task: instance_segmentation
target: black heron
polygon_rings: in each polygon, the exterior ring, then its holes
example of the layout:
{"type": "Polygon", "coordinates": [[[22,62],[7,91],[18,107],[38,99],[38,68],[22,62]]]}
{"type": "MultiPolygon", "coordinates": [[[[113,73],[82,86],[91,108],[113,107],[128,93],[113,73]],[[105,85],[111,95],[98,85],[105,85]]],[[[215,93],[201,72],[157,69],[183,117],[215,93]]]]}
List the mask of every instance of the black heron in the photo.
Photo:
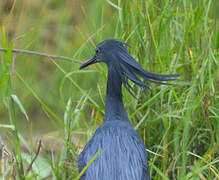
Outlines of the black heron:
{"type": "Polygon", "coordinates": [[[91,164],[80,179],[83,180],[150,180],[150,174],[148,164],[148,158],[145,146],[137,133],[133,128],[128,118],[128,116],[123,104],[122,95],[122,84],[127,89],[130,94],[134,96],[133,89],[128,80],[130,80],[141,87],[148,88],[150,87],[138,78],[140,77],[147,81],[159,84],[170,85],[166,82],[175,80],[180,75],[176,74],[162,75],[149,72],[143,69],[128,52],[126,48],[128,45],[117,40],[111,39],[110,40],[106,40],[99,44],[96,49],[95,55],[83,64],[80,68],[80,70],[94,63],[103,62],[107,65],[108,71],[108,75],[106,97],[106,106],[104,122],[96,131],[94,135],[84,148],[78,158],[78,163],[79,173],[87,165],[97,152],[102,151],[100,154],[91,164]]]}

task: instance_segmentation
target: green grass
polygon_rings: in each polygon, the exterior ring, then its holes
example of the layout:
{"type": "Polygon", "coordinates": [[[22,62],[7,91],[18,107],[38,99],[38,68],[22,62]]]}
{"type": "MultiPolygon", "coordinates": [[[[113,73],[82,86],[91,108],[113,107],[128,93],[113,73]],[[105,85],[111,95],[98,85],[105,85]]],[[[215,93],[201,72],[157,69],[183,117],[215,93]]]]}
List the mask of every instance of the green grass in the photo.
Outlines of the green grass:
{"type": "Polygon", "coordinates": [[[80,1],[76,0],[68,1],[15,1],[11,0],[0,2],[1,15],[0,20],[0,46],[8,49],[7,53],[0,53],[0,92],[1,96],[0,111],[0,141],[9,156],[0,162],[0,178],[37,179],[76,179],[80,176],[77,171],[77,157],[78,153],[94,132],[97,127],[103,122],[106,81],[106,66],[102,64],[95,65],[83,71],[78,71],[79,65],[74,63],[64,62],[27,55],[15,55],[13,61],[12,48],[25,49],[66,56],[83,61],[93,55],[95,47],[101,41],[108,38],[115,38],[132,45],[129,51],[138,61],[141,66],[150,71],[158,73],[181,73],[180,79],[174,87],[152,85],[152,91],[146,91],[135,86],[137,101],[124,90],[124,100],[131,122],[143,140],[148,150],[151,177],[156,180],[163,179],[204,179],[211,180],[219,178],[219,132],[219,15],[218,11],[219,3],[215,0],[183,0],[173,1],[169,0],[157,1],[153,0],[145,1],[113,1],[108,0],[80,1]],[[34,162],[31,170],[27,172],[27,168],[35,155],[39,137],[43,142],[40,154],[34,162]],[[51,138],[49,132],[59,132],[57,137],[53,133],[51,138]],[[5,166],[2,165],[8,160],[9,164],[5,166]]]}

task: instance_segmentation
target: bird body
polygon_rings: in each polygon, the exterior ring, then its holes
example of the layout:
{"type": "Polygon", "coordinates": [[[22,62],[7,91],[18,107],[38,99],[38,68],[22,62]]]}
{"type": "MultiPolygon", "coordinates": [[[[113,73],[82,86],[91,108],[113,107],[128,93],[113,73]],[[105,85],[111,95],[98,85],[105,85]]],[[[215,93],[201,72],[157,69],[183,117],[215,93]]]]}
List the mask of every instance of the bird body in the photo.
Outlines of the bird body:
{"type": "Polygon", "coordinates": [[[150,173],[148,165],[148,158],[146,149],[141,139],[133,128],[128,118],[126,110],[125,110],[122,98],[122,84],[127,89],[130,94],[134,96],[133,89],[127,80],[130,80],[139,86],[146,88],[150,88],[137,77],[141,77],[146,80],[155,83],[168,85],[162,81],[169,81],[178,76],[179,75],[161,75],[149,72],[140,67],[134,59],[128,52],[126,48],[127,45],[116,40],[106,40],[98,45],[95,55],[81,66],[81,69],[91,64],[99,62],[103,62],[107,64],[108,70],[107,90],[106,97],[106,106],[104,122],[96,131],[94,135],[80,154],[78,158],[78,164],[79,172],[81,172],[86,165],[90,162],[97,152],[100,152],[99,156],[92,162],[80,179],[81,180],[150,180],[150,173]]]}
{"type": "Polygon", "coordinates": [[[98,128],[93,138],[89,141],[84,150],[79,157],[79,165],[81,160],[82,164],[81,170],[89,162],[98,151],[101,150],[101,152],[97,159],[93,161],[84,174],[81,178],[81,180],[93,179],[102,180],[150,180],[149,169],[147,163],[147,154],[145,150],[145,147],[137,133],[135,132],[130,123],[122,121],[118,122],[120,120],[113,120],[102,123],[104,124],[98,128]]]}
{"type": "Polygon", "coordinates": [[[110,66],[108,69],[108,81],[107,85],[106,108],[106,112],[104,122],[96,131],[92,138],[85,147],[83,151],[79,156],[79,171],[81,171],[85,166],[94,156],[100,149],[102,151],[95,161],[89,166],[81,180],[95,179],[96,180],[150,180],[148,165],[147,164],[147,155],[145,147],[143,143],[138,135],[131,125],[122,101],[121,85],[122,85],[121,79],[117,78],[118,74],[115,72],[115,68],[110,66]]]}

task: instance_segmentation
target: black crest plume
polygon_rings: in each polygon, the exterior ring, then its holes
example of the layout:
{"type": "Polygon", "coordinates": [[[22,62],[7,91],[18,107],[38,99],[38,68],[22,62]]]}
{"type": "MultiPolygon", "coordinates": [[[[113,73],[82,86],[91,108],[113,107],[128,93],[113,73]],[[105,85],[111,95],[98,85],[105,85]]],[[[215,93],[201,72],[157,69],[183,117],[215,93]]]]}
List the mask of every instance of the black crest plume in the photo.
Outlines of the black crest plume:
{"type": "Polygon", "coordinates": [[[122,46],[120,41],[116,41],[120,43],[119,48],[117,51],[114,51],[114,56],[117,60],[119,66],[118,71],[118,73],[122,81],[122,83],[131,95],[135,97],[133,93],[135,91],[134,90],[128,81],[129,80],[141,87],[148,89],[150,89],[150,86],[142,81],[140,78],[147,81],[157,84],[168,85],[173,85],[169,83],[166,82],[168,81],[172,81],[177,80],[178,75],[180,74],[168,74],[166,75],[149,72],[142,68],[136,61],[129,53],[126,48],[126,46],[130,46],[129,45],[122,43],[122,46]]]}

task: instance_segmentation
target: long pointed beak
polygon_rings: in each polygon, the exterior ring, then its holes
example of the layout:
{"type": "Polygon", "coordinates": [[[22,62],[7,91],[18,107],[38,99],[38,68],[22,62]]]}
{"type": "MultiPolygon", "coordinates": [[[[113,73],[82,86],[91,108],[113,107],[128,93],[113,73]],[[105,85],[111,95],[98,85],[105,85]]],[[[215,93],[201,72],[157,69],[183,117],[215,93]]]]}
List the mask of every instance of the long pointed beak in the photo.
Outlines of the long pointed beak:
{"type": "Polygon", "coordinates": [[[84,63],[80,66],[80,69],[82,69],[88,66],[97,62],[96,56],[94,56],[89,59],[84,63]]]}

